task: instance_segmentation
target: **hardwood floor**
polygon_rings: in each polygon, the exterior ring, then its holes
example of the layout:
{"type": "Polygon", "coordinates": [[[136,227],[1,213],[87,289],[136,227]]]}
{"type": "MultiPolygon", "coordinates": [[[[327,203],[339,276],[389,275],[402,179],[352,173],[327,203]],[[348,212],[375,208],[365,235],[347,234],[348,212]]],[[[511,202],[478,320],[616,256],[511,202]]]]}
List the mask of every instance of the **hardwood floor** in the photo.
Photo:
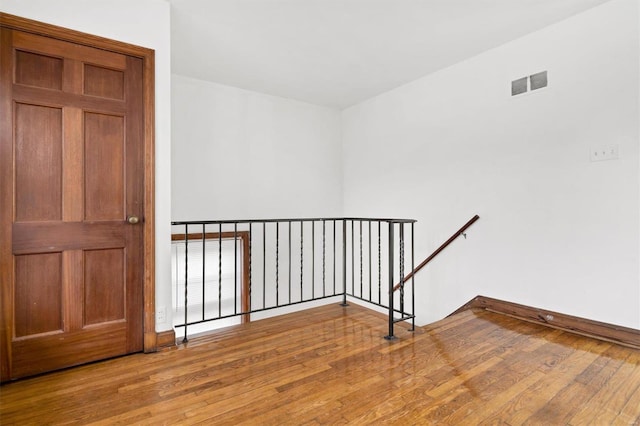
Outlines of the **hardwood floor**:
{"type": "Polygon", "coordinates": [[[487,311],[466,311],[411,333],[398,325],[396,341],[383,340],[387,327],[384,316],[356,305],[344,308],[335,304],[233,327],[174,349],[154,354],[137,354],[3,385],[0,389],[0,421],[1,425],[52,424],[237,424],[255,425],[308,424],[449,424],[640,425],[640,351],[572,334],[487,311]]]}

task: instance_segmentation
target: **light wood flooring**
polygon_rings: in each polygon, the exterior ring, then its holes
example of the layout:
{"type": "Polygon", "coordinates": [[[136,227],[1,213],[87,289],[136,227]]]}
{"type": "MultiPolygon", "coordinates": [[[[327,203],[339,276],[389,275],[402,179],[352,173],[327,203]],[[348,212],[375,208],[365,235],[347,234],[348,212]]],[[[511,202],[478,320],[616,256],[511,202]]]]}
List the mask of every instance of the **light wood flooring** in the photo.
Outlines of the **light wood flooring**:
{"type": "Polygon", "coordinates": [[[0,386],[0,425],[81,424],[212,424],[216,425],[427,424],[474,425],[478,424],[603,425],[640,425],[640,351],[530,323],[487,311],[467,311],[411,333],[398,324],[396,341],[385,341],[386,319],[379,314],[353,304],[346,308],[334,304],[229,328],[210,336],[194,339],[187,345],[153,354],[139,354],[75,368],[0,386]]]}

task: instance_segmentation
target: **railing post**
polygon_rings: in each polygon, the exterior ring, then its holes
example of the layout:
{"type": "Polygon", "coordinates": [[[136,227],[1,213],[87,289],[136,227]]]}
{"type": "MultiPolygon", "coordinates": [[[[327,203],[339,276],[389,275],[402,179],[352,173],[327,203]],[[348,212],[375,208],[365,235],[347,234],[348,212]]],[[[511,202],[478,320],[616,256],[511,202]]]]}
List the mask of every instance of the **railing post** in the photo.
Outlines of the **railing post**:
{"type": "Polygon", "coordinates": [[[405,252],[404,247],[405,242],[404,237],[404,223],[398,223],[399,231],[399,275],[401,284],[400,289],[400,307],[401,317],[405,317],[405,312],[404,299],[405,295],[404,290],[404,253],[405,252]]]}
{"type": "Polygon", "coordinates": [[[343,300],[340,306],[348,306],[347,299],[347,239],[347,228],[346,219],[343,218],[343,230],[342,235],[343,233],[342,239],[343,247],[342,252],[343,284],[343,300]]]}
{"type": "Polygon", "coordinates": [[[188,341],[187,335],[188,329],[188,310],[187,312],[188,306],[188,242],[189,238],[188,229],[188,224],[185,224],[185,287],[184,310],[185,308],[184,317],[184,335],[182,343],[187,343],[188,341]]]}
{"type": "Polygon", "coordinates": [[[237,283],[238,273],[237,261],[238,259],[237,246],[238,240],[237,242],[238,237],[237,230],[237,223],[234,223],[234,314],[238,315],[237,314],[237,297],[238,281],[237,283]]]}
{"type": "MultiPolygon", "coordinates": [[[[412,323],[412,327],[410,331],[415,331],[415,273],[411,278],[411,301],[412,309],[411,307],[412,323]]],[[[411,224],[411,266],[412,272],[415,268],[415,255],[414,232],[414,221],[411,224]]]]}
{"type": "Polygon", "coordinates": [[[394,335],[394,272],[393,268],[394,256],[394,223],[389,220],[388,245],[388,277],[389,313],[388,324],[389,330],[389,334],[383,338],[387,340],[393,340],[397,338],[394,335]]]}
{"type": "Polygon", "coordinates": [[[206,276],[206,227],[203,223],[202,228],[202,286],[202,296],[201,300],[202,302],[201,319],[205,321],[205,298],[206,276]]]}
{"type": "MultiPolygon", "coordinates": [[[[222,223],[220,223],[218,229],[218,316],[222,316],[222,272],[223,268],[222,267],[223,263],[222,258],[222,223]]],[[[205,290],[203,287],[203,318],[204,320],[205,290]]],[[[205,261],[205,257],[203,252],[203,262],[205,261]]],[[[203,226],[203,232],[204,230],[204,224],[203,226]]],[[[204,268],[203,271],[204,274],[204,268]]]]}

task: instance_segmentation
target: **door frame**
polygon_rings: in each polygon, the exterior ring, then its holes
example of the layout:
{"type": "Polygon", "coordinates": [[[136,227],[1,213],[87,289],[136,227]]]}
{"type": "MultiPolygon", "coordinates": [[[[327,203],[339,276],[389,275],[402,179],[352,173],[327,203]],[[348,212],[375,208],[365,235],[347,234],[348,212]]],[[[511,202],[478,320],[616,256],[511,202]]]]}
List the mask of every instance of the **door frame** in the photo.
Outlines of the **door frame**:
{"type": "MultiPolygon", "coordinates": [[[[155,330],[155,168],[154,132],[155,128],[155,54],[154,50],[77,31],[0,12],[0,27],[32,33],[51,38],[88,46],[139,58],[143,61],[143,127],[144,195],[143,207],[144,211],[143,236],[143,345],[144,352],[153,352],[157,350],[158,336],[155,330]]],[[[7,290],[8,284],[3,282],[0,292],[5,317],[2,322],[5,329],[1,330],[2,347],[9,348],[13,332],[6,328],[11,321],[7,322],[7,308],[11,295],[7,290]]],[[[3,277],[13,279],[11,256],[11,247],[3,257],[4,259],[0,265],[3,277]]],[[[10,221],[1,225],[5,238],[11,238],[11,218],[2,218],[3,222],[10,221]]],[[[0,362],[0,369],[4,378],[9,366],[9,357],[3,356],[0,362]]]]}

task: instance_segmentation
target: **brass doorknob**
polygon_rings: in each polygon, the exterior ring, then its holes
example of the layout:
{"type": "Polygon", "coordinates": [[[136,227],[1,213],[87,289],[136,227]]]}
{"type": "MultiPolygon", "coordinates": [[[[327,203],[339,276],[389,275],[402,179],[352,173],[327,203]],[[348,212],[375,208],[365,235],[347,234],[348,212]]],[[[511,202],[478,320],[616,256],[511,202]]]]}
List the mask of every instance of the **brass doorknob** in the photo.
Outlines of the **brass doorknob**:
{"type": "Polygon", "coordinates": [[[130,224],[135,224],[139,223],[139,218],[136,216],[130,216],[127,218],[127,222],[130,224]]]}

